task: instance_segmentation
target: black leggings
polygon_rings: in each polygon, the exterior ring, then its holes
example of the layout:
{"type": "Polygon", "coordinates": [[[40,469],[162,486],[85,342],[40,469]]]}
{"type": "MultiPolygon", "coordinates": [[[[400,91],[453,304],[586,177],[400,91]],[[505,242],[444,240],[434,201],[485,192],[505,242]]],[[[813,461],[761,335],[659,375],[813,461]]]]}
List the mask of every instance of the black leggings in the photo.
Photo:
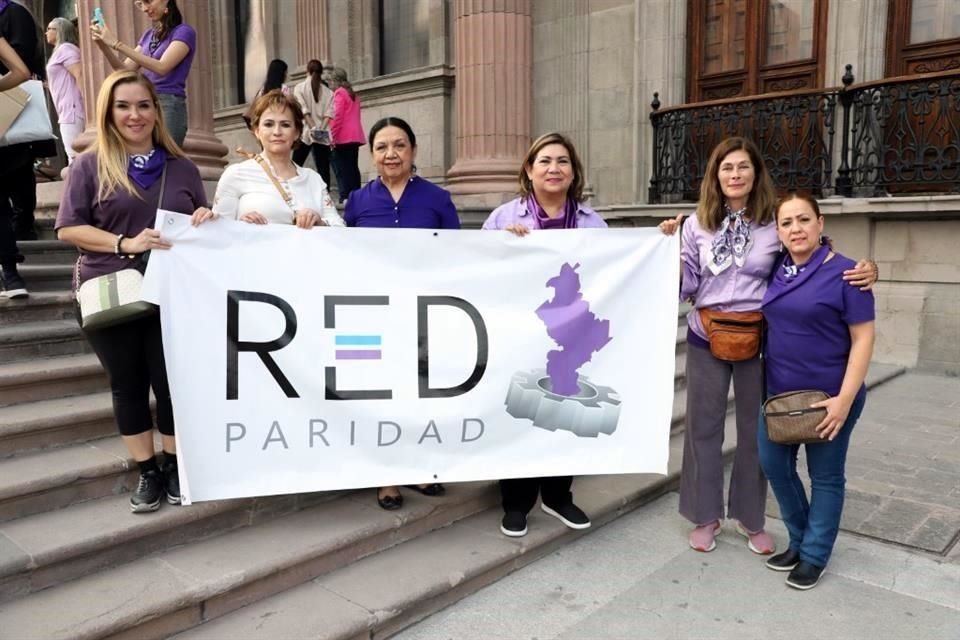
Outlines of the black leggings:
{"type": "Polygon", "coordinates": [[[149,402],[149,391],[152,386],[156,401],[157,427],[162,435],[174,436],[174,422],[163,351],[159,313],[144,318],[98,330],[83,330],[85,335],[107,372],[112,392],[114,412],[120,433],[125,436],[133,436],[152,430],[153,424],[149,402]]]}
{"type": "Polygon", "coordinates": [[[296,164],[302,167],[305,163],[308,156],[312,154],[318,173],[323,180],[329,193],[331,187],[330,182],[330,164],[331,154],[329,146],[316,143],[306,145],[302,143],[293,150],[293,159],[296,164]]]}

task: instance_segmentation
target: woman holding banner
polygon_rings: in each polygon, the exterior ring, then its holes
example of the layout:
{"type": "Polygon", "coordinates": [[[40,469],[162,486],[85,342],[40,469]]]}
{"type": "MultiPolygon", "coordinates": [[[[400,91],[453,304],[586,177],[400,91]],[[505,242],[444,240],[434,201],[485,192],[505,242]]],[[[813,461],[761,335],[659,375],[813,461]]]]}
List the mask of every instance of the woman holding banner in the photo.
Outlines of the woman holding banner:
{"type": "MultiPolygon", "coordinates": [[[[448,192],[428,181],[415,175],[416,136],[408,123],[399,117],[386,117],[376,122],[370,129],[369,142],[373,163],[379,176],[353,193],[347,201],[344,217],[348,227],[443,229],[460,229],[460,222],[456,209],[448,192]]],[[[379,507],[388,510],[402,508],[403,498],[397,486],[378,487],[377,500],[379,507]]],[[[446,491],[440,482],[409,487],[427,496],[440,496],[446,491]]]]}
{"type": "MultiPolygon", "coordinates": [[[[606,228],[606,223],[596,212],[583,203],[584,169],[573,145],[565,136],[558,133],[549,133],[539,137],[529,148],[519,174],[520,196],[494,210],[482,226],[486,230],[505,230],[520,237],[527,236],[531,231],[585,228],[606,228]]],[[[573,476],[548,477],[505,479],[500,481],[500,485],[504,514],[501,524],[501,533],[511,537],[521,537],[527,534],[527,516],[540,496],[542,510],[572,529],[585,529],[591,526],[590,518],[574,504],[571,489],[573,476]]]]}
{"type": "MultiPolygon", "coordinates": [[[[681,300],[692,300],[694,308],[688,315],[686,373],[688,390],[686,398],[686,426],[680,488],[680,513],[695,525],[688,538],[690,547],[701,552],[713,551],[724,515],[736,521],[736,530],[747,539],[748,549],[763,556],[775,552],[775,541],[764,531],[767,482],[758,460],[757,421],[764,394],[760,349],[762,337],[761,304],[780,246],[774,217],[775,193],[772,178],[755,143],[745,138],[734,137],[720,141],[707,162],[695,216],[683,225],[681,241],[681,300]],[[731,377],[734,383],[737,435],[726,513],[724,508],[723,441],[731,377]],[[740,336],[750,336],[749,348],[730,349],[723,328],[735,325],[740,336]]],[[[842,276],[852,285],[868,290],[878,278],[875,264],[862,261],[842,276]]],[[[671,236],[681,227],[682,215],[659,224],[660,231],[671,236]]]]}
{"type": "MultiPolygon", "coordinates": [[[[144,254],[150,250],[167,250],[170,246],[153,227],[158,208],[188,214],[207,204],[198,168],[186,158],[167,130],[157,94],[150,81],[136,71],[118,71],[108,76],[101,87],[96,104],[97,140],[89,150],[79,155],[71,166],[56,221],[58,238],[78,247],[82,251],[76,267],[76,288],[88,280],[124,270],[145,268],[144,254]]],[[[98,356],[109,377],[116,421],[130,456],[139,464],[140,477],[129,504],[134,513],[157,511],[164,493],[169,504],[181,503],[172,408],[165,367],[159,314],[154,314],[95,330],[84,328],[83,332],[98,356]],[[157,427],[162,437],[163,466],[155,460],[152,417],[149,395],[151,387],[156,400],[157,427]]]]}

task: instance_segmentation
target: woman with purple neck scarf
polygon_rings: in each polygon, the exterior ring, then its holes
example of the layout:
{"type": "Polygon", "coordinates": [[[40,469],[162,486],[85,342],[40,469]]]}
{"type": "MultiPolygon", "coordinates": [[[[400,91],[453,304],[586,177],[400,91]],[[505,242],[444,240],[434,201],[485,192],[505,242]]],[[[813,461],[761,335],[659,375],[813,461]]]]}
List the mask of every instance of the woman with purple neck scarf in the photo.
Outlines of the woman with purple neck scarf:
{"type": "MultiPolygon", "coordinates": [[[[529,149],[519,173],[520,196],[494,210],[482,226],[483,230],[505,230],[520,237],[527,236],[531,231],[586,228],[606,228],[606,223],[595,211],[583,203],[584,169],[573,145],[562,133],[548,133],[535,140],[529,149]]],[[[540,496],[542,512],[558,519],[571,529],[587,529],[591,524],[589,517],[574,504],[571,489],[573,480],[572,476],[501,479],[500,486],[504,513],[500,529],[503,534],[512,537],[521,537],[527,534],[527,516],[540,496]]]]}
{"type": "MultiPolygon", "coordinates": [[[[689,546],[700,553],[714,550],[724,516],[735,521],[735,530],[746,538],[748,549],[763,556],[775,552],[774,540],[764,531],[767,482],[759,464],[757,444],[757,417],[764,396],[763,365],[758,352],[741,360],[722,359],[713,353],[701,311],[744,314],[759,311],[780,246],[774,219],[775,192],[771,177],[756,145],[748,139],[734,136],[719,143],[710,156],[704,174],[696,213],[682,226],[680,299],[692,301],[694,308],[687,317],[686,394],[686,426],[680,486],[680,513],[695,525],[688,538],[689,546]],[[737,438],[726,509],[724,505],[724,462],[722,451],[731,377],[734,385],[737,438]]],[[[877,279],[876,263],[862,261],[842,274],[850,285],[869,289],[877,279]]],[[[670,236],[681,227],[682,215],[659,224],[662,232],[670,236]]]]}
{"type": "MultiPolygon", "coordinates": [[[[170,246],[153,227],[158,208],[190,215],[208,205],[198,168],[186,157],[167,132],[156,92],[148,80],[135,71],[116,71],[105,79],[96,102],[97,141],[71,165],[55,225],[59,239],[79,247],[81,254],[76,267],[76,287],[93,278],[130,268],[145,269],[144,253],[166,249],[170,246]]],[[[164,496],[169,504],[180,504],[180,493],[172,408],[164,361],[159,314],[96,330],[82,330],[108,373],[117,425],[130,455],[139,465],[139,482],[129,500],[133,513],[157,511],[164,496]],[[148,395],[151,388],[156,399],[156,423],[161,436],[163,455],[162,467],[155,459],[152,412],[148,395]]]]}
{"type": "Polygon", "coordinates": [[[154,85],[159,98],[167,129],[177,145],[182,147],[187,132],[186,83],[196,51],[196,31],[185,23],[175,0],[136,0],[135,4],[151,21],[151,28],[144,32],[136,46],[121,42],[102,21],[94,21],[91,25],[92,39],[113,69],[139,71],[154,85]]]}

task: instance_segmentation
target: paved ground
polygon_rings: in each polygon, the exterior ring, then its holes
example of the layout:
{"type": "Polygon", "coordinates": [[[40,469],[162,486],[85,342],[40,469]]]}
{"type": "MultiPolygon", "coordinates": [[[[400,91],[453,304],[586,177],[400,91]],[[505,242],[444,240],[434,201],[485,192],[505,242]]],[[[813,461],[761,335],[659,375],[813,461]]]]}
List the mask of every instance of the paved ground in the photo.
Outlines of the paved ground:
{"type": "MultiPolygon", "coordinates": [[[[960,640],[960,442],[960,380],[911,372],[873,391],[850,446],[848,489],[841,536],[823,582],[814,591],[800,593],[783,586],[783,575],[767,570],[727,525],[713,554],[691,552],[686,543],[687,524],[677,515],[677,494],[671,494],[517,572],[396,636],[397,640],[499,640],[681,639],[742,640],[753,638],[856,640],[896,638],[960,640]]],[[[783,547],[787,538],[771,496],[768,527],[783,547]]]]}

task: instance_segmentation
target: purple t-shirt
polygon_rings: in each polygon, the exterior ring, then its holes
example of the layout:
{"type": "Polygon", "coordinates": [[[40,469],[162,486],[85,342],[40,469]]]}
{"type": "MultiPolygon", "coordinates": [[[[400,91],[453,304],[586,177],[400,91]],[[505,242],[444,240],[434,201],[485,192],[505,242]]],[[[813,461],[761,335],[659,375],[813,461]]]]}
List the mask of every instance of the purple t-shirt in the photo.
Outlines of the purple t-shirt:
{"type": "Polygon", "coordinates": [[[422,178],[414,176],[406,186],[398,202],[394,202],[389,190],[378,177],[362,188],[351,193],[347,201],[344,214],[345,223],[349,227],[444,229],[460,229],[460,223],[458,215],[449,193],[442,188],[422,178]]]}
{"type": "Polygon", "coordinates": [[[153,83],[158,93],[186,97],[186,82],[196,50],[196,31],[187,24],[179,24],[159,43],[155,50],[151,51],[150,44],[153,28],[147,30],[141,37],[138,45],[143,53],[157,60],[161,59],[164,53],[174,41],[180,41],[185,43],[189,49],[188,53],[178,65],[166,75],[162,76],[145,68],[141,68],[141,73],[153,83]]]}
{"type": "MultiPolygon", "coordinates": [[[[762,310],[768,325],[765,357],[767,389],[770,395],[805,389],[819,389],[834,397],[840,392],[852,343],[848,326],[875,320],[874,294],[850,285],[842,279],[842,271],[855,267],[855,262],[838,254],[818,267],[805,269],[787,285],[781,287],[771,286],[764,297],[762,310]]],[[[782,269],[781,260],[774,269],[782,269]]]]}
{"type": "MultiPolygon", "coordinates": [[[[154,226],[161,182],[157,180],[149,189],[143,190],[134,185],[142,199],[136,198],[121,187],[99,203],[97,196],[98,186],[96,152],[86,152],[76,158],[68,173],[55,225],[56,229],[87,224],[115,234],[122,234],[128,237],[136,236],[146,228],[154,226]]],[[[207,200],[198,169],[190,159],[168,156],[165,190],[162,207],[167,210],[191,215],[199,206],[207,206],[207,200]]],[[[129,268],[131,263],[130,259],[110,253],[83,252],[80,270],[80,284],[91,278],[129,268]]]]}

